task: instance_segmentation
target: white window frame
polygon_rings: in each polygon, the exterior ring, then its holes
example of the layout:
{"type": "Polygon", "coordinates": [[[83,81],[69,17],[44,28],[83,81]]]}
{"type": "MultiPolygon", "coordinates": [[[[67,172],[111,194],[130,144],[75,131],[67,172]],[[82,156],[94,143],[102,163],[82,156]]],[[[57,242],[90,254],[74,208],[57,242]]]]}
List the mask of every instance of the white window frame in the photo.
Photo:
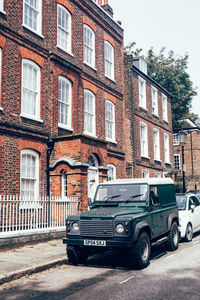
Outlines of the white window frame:
{"type": "Polygon", "coordinates": [[[173,145],[179,145],[180,144],[179,135],[180,134],[176,133],[174,134],[173,135],[173,145]]]}
{"type": "MultiPolygon", "coordinates": [[[[40,120],[40,75],[41,72],[40,68],[37,64],[30,60],[26,59],[22,59],[22,75],[21,96],[21,116],[24,117],[36,120],[37,121],[42,122],[42,120],[40,120]],[[32,83],[32,89],[30,86],[30,82],[31,82],[30,78],[26,78],[24,77],[25,65],[27,69],[27,70],[32,69],[32,74],[35,70],[36,74],[36,78],[35,83],[33,80],[32,83]],[[34,96],[35,96],[35,98],[32,102],[32,106],[35,112],[31,112],[29,108],[31,107],[30,103],[28,101],[34,96]],[[29,99],[27,99],[28,97],[29,95],[29,99]]],[[[33,77],[32,80],[34,79],[33,77]]]]}
{"type": "Polygon", "coordinates": [[[114,49],[112,45],[107,41],[104,41],[104,52],[105,68],[105,76],[109,78],[110,79],[114,80],[114,49]]]}
{"type": "Polygon", "coordinates": [[[177,170],[181,170],[181,163],[180,158],[180,154],[174,154],[174,168],[177,170]],[[178,162],[177,163],[176,158],[178,158],[178,162]],[[178,163],[178,169],[176,166],[178,163]]]}
{"type": "Polygon", "coordinates": [[[152,85],[151,91],[152,89],[152,114],[156,116],[158,116],[158,90],[154,87],[152,85]]]}
{"type": "Polygon", "coordinates": [[[0,9],[1,13],[4,13],[5,15],[4,6],[4,0],[0,0],[0,9]]]}
{"type": "MultiPolygon", "coordinates": [[[[37,201],[39,198],[39,155],[36,151],[29,149],[23,149],[21,150],[20,165],[20,192],[22,199],[22,200],[26,200],[37,201]],[[27,196],[23,196],[23,192],[22,188],[23,184],[22,185],[22,180],[33,181],[34,183],[33,194],[34,192],[34,197],[32,197],[29,195],[27,199],[27,196]],[[31,171],[31,166],[26,165],[23,167],[22,161],[24,155],[31,157],[33,157],[35,160],[35,176],[33,176],[32,179],[30,175],[31,171]],[[24,168],[27,174],[28,172],[30,173],[25,175],[28,175],[23,177],[24,168]]],[[[32,205],[37,204],[33,202],[32,205]]]]}
{"type": "Polygon", "coordinates": [[[145,123],[141,122],[140,123],[140,137],[141,153],[141,157],[147,157],[148,159],[148,134],[147,125],[145,123]],[[142,133],[143,128],[144,130],[142,133]]]}
{"type": "Polygon", "coordinates": [[[58,126],[65,129],[72,130],[71,122],[72,108],[72,85],[70,81],[65,77],[63,76],[59,76],[58,79],[58,126]],[[63,88],[64,86],[64,90],[60,88],[61,84],[63,88]],[[65,113],[63,111],[68,112],[64,114],[65,113]]]}
{"type": "Polygon", "coordinates": [[[168,118],[167,103],[167,96],[163,94],[162,95],[162,104],[163,116],[163,120],[167,122],[168,122],[168,118]]]}
{"type": "Polygon", "coordinates": [[[165,163],[168,163],[169,165],[170,161],[170,157],[169,142],[169,135],[165,133],[164,134],[164,157],[165,163]]]}
{"type": "Polygon", "coordinates": [[[39,35],[42,35],[42,0],[35,0],[38,5],[38,7],[37,8],[30,5],[32,4],[28,3],[31,0],[23,0],[23,26],[34,32],[39,35]],[[32,11],[34,11],[37,15],[36,25],[36,29],[29,25],[25,19],[25,12],[26,6],[32,11]]]}
{"type": "Polygon", "coordinates": [[[95,109],[96,111],[95,104],[95,95],[90,90],[86,89],[84,89],[84,133],[88,135],[96,137],[96,120],[95,109]],[[88,121],[89,123],[89,124],[87,123],[88,121]]]}
{"type": "Polygon", "coordinates": [[[105,124],[106,140],[113,142],[115,142],[115,107],[114,103],[109,100],[106,100],[105,103],[105,124]]]}
{"type": "Polygon", "coordinates": [[[95,68],[95,33],[92,29],[92,28],[85,24],[83,24],[83,62],[93,68],[95,68]],[[86,38],[86,34],[87,32],[87,36],[86,38]],[[87,37],[87,41],[86,39],[87,37]],[[90,52],[90,56],[89,54],[90,52]]]}
{"type": "Polygon", "coordinates": [[[154,160],[155,160],[159,161],[160,159],[160,139],[159,130],[158,130],[154,128],[153,131],[153,137],[154,153],[154,160]]]}
{"type": "Polygon", "coordinates": [[[146,111],[146,82],[142,77],[138,77],[139,93],[139,106],[145,109],[146,111]]]}
{"type": "Polygon", "coordinates": [[[63,171],[61,175],[61,193],[62,199],[68,198],[67,197],[67,176],[66,171],[63,171]]]}
{"type": "Polygon", "coordinates": [[[149,178],[149,171],[146,170],[142,170],[142,178],[149,178]]]}
{"type": "Polygon", "coordinates": [[[156,172],[154,177],[157,178],[161,178],[161,173],[160,172],[156,172]]]}
{"type": "Polygon", "coordinates": [[[59,4],[57,4],[57,47],[70,54],[71,54],[71,15],[69,11],[63,6],[59,4]],[[65,24],[59,24],[59,10],[63,16],[64,13],[64,18],[65,24]],[[66,19],[67,17],[67,21],[66,23],[66,19]],[[68,25],[67,23],[68,21],[68,25]]]}
{"type": "Polygon", "coordinates": [[[113,180],[117,179],[116,178],[116,169],[115,165],[111,164],[108,164],[107,167],[109,168],[108,173],[108,181],[113,180]]]}

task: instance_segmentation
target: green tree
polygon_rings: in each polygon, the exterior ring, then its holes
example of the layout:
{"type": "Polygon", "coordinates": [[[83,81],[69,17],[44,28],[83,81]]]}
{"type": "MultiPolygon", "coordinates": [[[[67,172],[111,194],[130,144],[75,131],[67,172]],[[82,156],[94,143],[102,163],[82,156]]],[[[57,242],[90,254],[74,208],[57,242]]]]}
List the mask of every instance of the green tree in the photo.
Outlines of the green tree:
{"type": "Polygon", "coordinates": [[[175,55],[173,51],[170,51],[166,57],[165,52],[165,48],[163,47],[160,51],[158,55],[155,54],[152,47],[147,53],[146,59],[148,62],[148,75],[156,81],[170,93],[172,97],[172,118],[173,128],[179,128],[178,121],[189,116],[190,116],[190,111],[192,99],[196,94],[193,84],[187,71],[188,59],[188,55],[186,54],[182,57],[175,55]]]}

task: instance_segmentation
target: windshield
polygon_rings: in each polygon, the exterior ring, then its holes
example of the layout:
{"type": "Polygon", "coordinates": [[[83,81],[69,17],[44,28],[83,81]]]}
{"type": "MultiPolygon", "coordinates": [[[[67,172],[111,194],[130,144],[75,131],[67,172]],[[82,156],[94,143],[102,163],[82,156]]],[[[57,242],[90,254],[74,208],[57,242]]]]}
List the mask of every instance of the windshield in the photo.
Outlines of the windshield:
{"type": "Polygon", "coordinates": [[[187,201],[186,203],[187,197],[183,195],[178,195],[177,197],[176,195],[176,200],[178,207],[179,210],[186,210],[186,205],[187,201]]]}
{"type": "Polygon", "coordinates": [[[148,188],[147,184],[123,184],[111,185],[107,184],[109,185],[100,185],[97,190],[94,201],[99,201],[108,202],[112,201],[119,202],[125,201],[123,202],[131,202],[146,201],[148,188]]]}

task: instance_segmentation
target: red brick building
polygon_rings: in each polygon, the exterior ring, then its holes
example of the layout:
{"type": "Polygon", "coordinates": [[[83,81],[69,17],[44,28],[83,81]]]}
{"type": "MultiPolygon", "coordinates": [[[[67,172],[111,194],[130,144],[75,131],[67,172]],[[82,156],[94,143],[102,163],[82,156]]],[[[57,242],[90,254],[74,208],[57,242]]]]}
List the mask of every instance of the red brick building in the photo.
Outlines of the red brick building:
{"type": "Polygon", "coordinates": [[[39,0],[33,1],[27,0],[19,1],[3,0],[0,9],[0,40],[1,74],[0,113],[0,192],[6,194],[20,194],[24,197],[29,197],[33,198],[40,194],[51,194],[61,196],[76,196],[82,200],[82,209],[86,209],[88,196],[92,197],[97,183],[114,177],[125,177],[124,120],[123,83],[123,31],[119,24],[113,20],[111,8],[106,1],[78,0],[59,0],[49,1],[39,0]]]}
{"type": "Polygon", "coordinates": [[[174,160],[174,166],[177,172],[175,178],[177,183],[180,187],[180,191],[182,191],[183,164],[182,157],[182,146],[180,145],[180,141],[179,134],[182,130],[186,135],[186,142],[183,149],[184,160],[185,170],[185,180],[186,190],[191,190],[200,189],[200,131],[200,125],[199,120],[194,122],[188,119],[180,120],[180,129],[173,133],[174,160]]]}
{"type": "Polygon", "coordinates": [[[169,93],[156,82],[147,75],[147,62],[141,58],[133,58],[132,55],[125,55],[125,111],[126,119],[125,123],[126,133],[126,161],[127,177],[161,177],[171,175],[173,168],[173,157],[172,134],[171,102],[169,93]]]}

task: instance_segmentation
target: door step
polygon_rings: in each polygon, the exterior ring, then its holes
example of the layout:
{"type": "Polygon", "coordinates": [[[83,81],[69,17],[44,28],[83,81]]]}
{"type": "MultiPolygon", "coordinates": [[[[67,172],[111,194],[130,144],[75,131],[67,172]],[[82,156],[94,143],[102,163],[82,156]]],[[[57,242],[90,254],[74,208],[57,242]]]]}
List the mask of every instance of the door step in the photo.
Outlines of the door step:
{"type": "Polygon", "coordinates": [[[169,237],[164,237],[152,243],[151,245],[154,246],[160,245],[166,242],[167,242],[168,238],[169,237]]]}

